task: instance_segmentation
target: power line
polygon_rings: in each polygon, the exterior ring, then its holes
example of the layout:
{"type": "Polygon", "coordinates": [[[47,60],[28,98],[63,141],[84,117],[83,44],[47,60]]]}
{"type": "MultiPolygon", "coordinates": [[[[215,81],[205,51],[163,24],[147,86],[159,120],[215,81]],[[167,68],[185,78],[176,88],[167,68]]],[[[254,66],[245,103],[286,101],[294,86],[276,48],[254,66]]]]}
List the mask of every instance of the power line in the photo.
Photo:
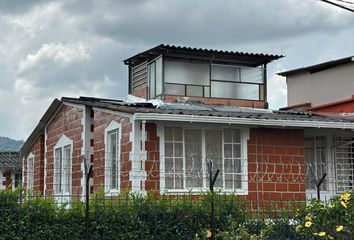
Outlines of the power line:
{"type": "MultiPolygon", "coordinates": [[[[330,4],[335,6],[349,11],[354,13],[354,9],[346,6],[342,4],[337,3],[327,0],[319,0],[325,3],[330,4]]],[[[341,1],[342,2],[345,0],[341,1]]]]}

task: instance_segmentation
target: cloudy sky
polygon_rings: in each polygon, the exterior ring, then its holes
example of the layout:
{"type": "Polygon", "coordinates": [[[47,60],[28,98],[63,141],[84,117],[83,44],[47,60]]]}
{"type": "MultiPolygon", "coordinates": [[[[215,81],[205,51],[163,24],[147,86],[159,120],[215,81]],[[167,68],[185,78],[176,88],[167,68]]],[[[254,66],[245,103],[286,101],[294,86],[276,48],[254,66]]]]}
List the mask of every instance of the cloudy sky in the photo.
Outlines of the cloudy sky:
{"type": "Polygon", "coordinates": [[[333,59],[354,55],[354,14],[315,0],[197,0],[129,0],[124,1],[88,0],[65,0],[57,1],[35,0],[0,0],[0,136],[6,136],[16,139],[26,139],[34,128],[53,99],[64,96],[77,97],[81,95],[111,98],[124,98],[127,93],[127,68],[123,65],[122,60],[132,55],[161,43],[226,50],[256,52],[285,55],[286,57],[269,65],[269,100],[271,108],[276,109],[286,105],[286,86],[284,78],[274,75],[277,72],[333,59]]]}

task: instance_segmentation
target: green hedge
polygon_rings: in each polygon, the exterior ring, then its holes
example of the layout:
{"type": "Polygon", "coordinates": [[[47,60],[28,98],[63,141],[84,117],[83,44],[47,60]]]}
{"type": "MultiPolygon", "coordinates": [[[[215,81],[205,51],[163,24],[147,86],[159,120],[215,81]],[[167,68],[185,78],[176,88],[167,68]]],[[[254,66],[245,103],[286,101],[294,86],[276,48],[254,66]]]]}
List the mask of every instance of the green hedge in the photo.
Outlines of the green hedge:
{"type": "MultiPolygon", "coordinates": [[[[245,202],[242,198],[232,195],[214,195],[207,194],[200,196],[187,195],[183,196],[143,196],[132,194],[123,194],[117,198],[106,199],[102,192],[91,197],[90,204],[90,239],[207,239],[210,235],[211,230],[210,221],[210,207],[212,198],[215,206],[215,239],[324,239],[323,236],[312,235],[326,230],[328,239],[343,239],[353,233],[353,213],[351,199],[347,198],[345,210],[340,196],[336,197],[328,207],[317,200],[301,207],[297,204],[289,203],[283,207],[269,204],[260,211],[250,211],[250,206],[255,203],[245,202]],[[309,228],[304,226],[310,215],[314,216],[311,220],[313,225],[309,228]],[[333,226],[337,227],[341,224],[345,228],[337,233],[333,226]]],[[[35,197],[28,197],[20,189],[14,192],[6,191],[0,191],[0,239],[85,239],[85,203],[73,199],[70,204],[60,204],[51,198],[35,197]]]]}

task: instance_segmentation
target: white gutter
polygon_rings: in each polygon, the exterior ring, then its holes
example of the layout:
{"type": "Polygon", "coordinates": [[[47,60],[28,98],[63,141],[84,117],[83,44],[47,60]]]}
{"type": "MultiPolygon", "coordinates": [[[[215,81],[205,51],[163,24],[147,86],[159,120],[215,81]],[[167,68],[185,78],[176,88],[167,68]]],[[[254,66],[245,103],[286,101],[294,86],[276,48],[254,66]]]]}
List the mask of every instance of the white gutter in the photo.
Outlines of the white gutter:
{"type": "Polygon", "coordinates": [[[166,121],[189,122],[213,123],[228,124],[250,125],[269,126],[294,127],[304,127],[321,128],[344,129],[354,129],[354,123],[345,122],[330,122],[312,121],[290,120],[264,119],[246,118],[224,117],[210,116],[190,115],[170,114],[148,113],[134,113],[134,120],[166,121]]]}

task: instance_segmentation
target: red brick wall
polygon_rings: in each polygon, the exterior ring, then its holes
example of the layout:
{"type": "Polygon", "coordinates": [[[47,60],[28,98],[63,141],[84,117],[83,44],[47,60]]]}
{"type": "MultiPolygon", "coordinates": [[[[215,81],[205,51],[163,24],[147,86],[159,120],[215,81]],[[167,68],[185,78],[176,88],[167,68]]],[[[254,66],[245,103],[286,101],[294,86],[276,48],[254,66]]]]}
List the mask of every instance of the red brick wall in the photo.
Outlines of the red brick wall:
{"type": "Polygon", "coordinates": [[[157,131],[156,124],[154,123],[146,123],[145,130],[146,128],[147,136],[147,140],[145,143],[145,149],[147,152],[147,160],[145,163],[145,169],[147,173],[147,179],[145,182],[145,190],[150,191],[158,191],[159,193],[160,185],[160,173],[159,175],[160,167],[160,159],[159,138],[157,135],[157,131]]]}
{"type": "Polygon", "coordinates": [[[47,150],[46,154],[47,160],[47,171],[46,184],[47,194],[49,195],[53,194],[53,184],[54,150],[55,145],[63,134],[67,137],[73,141],[72,164],[72,195],[76,196],[80,195],[82,191],[81,184],[82,171],[81,170],[81,164],[83,160],[83,157],[81,153],[81,149],[83,146],[82,134],[83,130],[82,121],[84,111],[81,109],[65,105],[64,104],[59,111],[55,116],[47,127],[46,131],[47,137],[46,142],[47,150]]]}
{"type": "MultiPolygon", "coordinates": [[[[187,97],[189,98],[189,102],[193,102],[200,103],[208,105],[213,105],[234,106],[247,107],[254,108],[265,108],[265,102],[261,101],[242,100],[230,99],[209,98],[191,97],[187,97]]],[[[184,101],[184,97],[178,96],[164,96],[164,101],[169,103],[178,102],[183,103],[184,101]]]]}
{"type": "Polygon", "coordinates": [[[24,171],[23,181],[24,179],[24,187],[27,187],[27,171],[28,173],[27,165],[28,167],[27,160],[28,156],[32,153],[34,158],[34,176],[33,191],[39,194],[43,194],[44,188],[44,136],[40,135],[35,141],[33,145],[25,155],[24,163],[23,167],[24,171]]]}
{"type": "Polygon", "coordinates": [[[132,125],[129,118],[125,116],[120,116],[102,112],[98,111],[94,111],[94,144],[93,175],[93,190],[96,191],[104,187],[105,179],[104,181],[105,165],[105,129],[110,125],[111,121],[115,121],[121,124],[122,131],[121,132],[121,152],[120,159],[121,163],[120,167],[121,173],[120,184],[121,190],[127,189],[131,189],[131,182],[129,179],[129,173],[131,169],[131,163],[129,159],[130,152],[132,151],[132,144],[130,141],[130,133],[132,130],[132,125]]]}
{"type": "Polygon", "coordinates": [[[134,96],[147,99],[147,87],[145,87],[143,88],[138,90],[131,93],[130,94],[134,96]]]}
{"type": "Polygon", "coordinates": [[[305,200],[305,168],[304,157],[304,134],[303,130],[280,129],[272,129],[250,128],[250,138],[248,142],[248,170],[249,174],[248,179],[249,195],[249,199],[254,200],[260,199],[280,201],[281,200],[305,200]]]}

